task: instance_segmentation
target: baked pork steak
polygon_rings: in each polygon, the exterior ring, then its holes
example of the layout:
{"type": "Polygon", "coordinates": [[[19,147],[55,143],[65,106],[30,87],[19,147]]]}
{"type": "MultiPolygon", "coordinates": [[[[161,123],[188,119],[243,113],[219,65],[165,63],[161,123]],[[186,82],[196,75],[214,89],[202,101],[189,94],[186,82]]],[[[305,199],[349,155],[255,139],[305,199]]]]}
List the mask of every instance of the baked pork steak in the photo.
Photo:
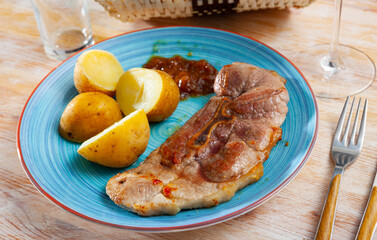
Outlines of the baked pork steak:
{"type": "Polygon", "coordinates": [[[280,127],[284,121],[288,108],[289,95],[284,85],[286,80],[273,71],[262,69],[246,63],[233,63],[222,68],[218,74],[214,84],[215,96],[164,143],[147,157],[145,161],[135,168],[116,175],[109,180],[106,187],[106,193],[117,205],[143,216],[170,214],[175,214],[183,209],[210,207],[229,200],[233,197],[236,191],[260,179],[263,174],[263,162],[267,159],[272,148],[281,139],[282,131],[280,127]]]}

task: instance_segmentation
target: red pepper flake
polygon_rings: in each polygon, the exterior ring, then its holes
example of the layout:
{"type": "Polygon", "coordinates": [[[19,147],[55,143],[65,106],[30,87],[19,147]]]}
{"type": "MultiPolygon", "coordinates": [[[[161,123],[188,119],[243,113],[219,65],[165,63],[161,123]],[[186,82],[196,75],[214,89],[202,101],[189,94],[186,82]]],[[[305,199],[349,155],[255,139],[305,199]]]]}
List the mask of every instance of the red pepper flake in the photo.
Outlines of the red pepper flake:
{"type": "Polygon", "coordinates": [[[286,140],[285,146],[289,146],[289,142],[287,141],[286,140]]]}
{"type": "Polygon", "coordinates": [[[153,179],[153,185],[157,185],[161,183],[163,182],[157,179],[153,179]]]}
{"type": "Polygon", "coordinates": [[[164,196],[168,198],[173,198],[172,191],[177,190],[177,188],[173,188],[171,187],[165,186],[162,191],[164,196]]]}

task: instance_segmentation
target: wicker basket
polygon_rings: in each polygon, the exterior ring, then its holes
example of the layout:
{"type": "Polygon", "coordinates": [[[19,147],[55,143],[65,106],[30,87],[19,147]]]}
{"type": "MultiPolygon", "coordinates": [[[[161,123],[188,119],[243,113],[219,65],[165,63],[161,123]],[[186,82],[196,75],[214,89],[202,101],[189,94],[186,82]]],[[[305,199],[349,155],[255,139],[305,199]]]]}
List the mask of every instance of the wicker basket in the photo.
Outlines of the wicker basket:
{"type": "Polygon", "coordinates": [[[281,9],[289,7],[305,7],[315,0],[94,0],[103,6],[108,13],[124,22],[139,19],[147,20],[156,17],[168,17],[172,18],[187,17],[195,15],[208,15],[216,13],[233,12],[231,11],[239,12],[271,8],[276,8],[281,9]]]}

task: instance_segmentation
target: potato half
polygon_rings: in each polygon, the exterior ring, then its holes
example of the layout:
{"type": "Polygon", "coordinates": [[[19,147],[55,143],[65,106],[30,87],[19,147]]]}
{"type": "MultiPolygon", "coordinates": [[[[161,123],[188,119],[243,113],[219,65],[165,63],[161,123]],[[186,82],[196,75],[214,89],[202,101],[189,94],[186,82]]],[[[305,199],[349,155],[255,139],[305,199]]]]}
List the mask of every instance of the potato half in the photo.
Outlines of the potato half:
{"type": "Polygon", "coordinates": [[[122,119],[123,116],[118,104],[114,99],[102,93],[96,92],[81,93],[71,100],[64,110],[60,119],[59,132],[61,136],[68,140],[76,142],[83,142],[99,133],[116,122],[122,119]]]}
{"type": "Polygon", "coordinates": [[[124,71],[121,65],[115,56],[109,52],[102,50],[89,50],[81,54],[76,63],[74,71],[74,82],[75,86],[79,93],[88,92],[101,92],[110,96],[114,96],[115,94],[116,86],[120,76],[124,73],[124,71]]]}
{"type": "Polygon", "coordinates": [[[162,121],[172,115],[176,108],[179,102],[180,96],[178,87],[170,75],[162,71],[142,68],[132,68],[124,73],[119,79],[116,91],[116,98],[123,113],[126,115],[138,109],[144,109],[149,121],[154,122],[162,121]]]}
{"type": "Polygon", "coordinates": [[[116,123],[97,135],[84,142],[78,150],[78,153],[88,160],[109,167],[125,167],[134,163],[137,159],[145,150],[148,144],[150,133],[150,127],[145,113],[142,109],[132,113],[125,117],[120,121],[116,123]]]}

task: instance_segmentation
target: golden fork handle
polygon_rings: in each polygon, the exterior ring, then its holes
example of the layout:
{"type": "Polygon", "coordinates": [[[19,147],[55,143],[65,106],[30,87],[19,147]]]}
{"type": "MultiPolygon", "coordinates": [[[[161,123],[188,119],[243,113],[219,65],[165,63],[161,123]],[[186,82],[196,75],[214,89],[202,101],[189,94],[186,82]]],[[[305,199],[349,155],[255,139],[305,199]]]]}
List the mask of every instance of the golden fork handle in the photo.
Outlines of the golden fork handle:
{"type": "Polygon", "coordinates": [[[339,189],[341,177],[341,174],[337,174],[332,180],[327,198],[321,217],[320,223],[317,231],[316,240],[327,240],[331,239],[332,232],[335,215],[336,208],[339,189]]]}
{"type": "Polygon", "coordinates": [[[376,226],[377,220],[377,186],[374,186],[372,190],[364,216],[358,233],[357,240],[371,240],[376,226]]]}

